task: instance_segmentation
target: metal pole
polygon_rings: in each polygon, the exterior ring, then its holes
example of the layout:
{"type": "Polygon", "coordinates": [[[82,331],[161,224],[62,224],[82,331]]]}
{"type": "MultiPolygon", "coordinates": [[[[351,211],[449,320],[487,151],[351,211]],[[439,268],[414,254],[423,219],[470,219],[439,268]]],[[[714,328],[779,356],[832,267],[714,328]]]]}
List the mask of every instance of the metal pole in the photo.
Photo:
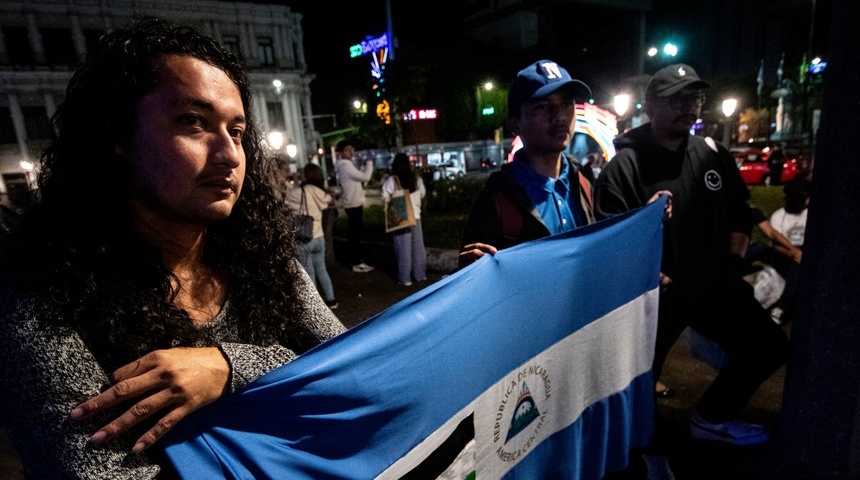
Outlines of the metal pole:
{"type": "Polygon", "coordinates": [[[387,32],[389,40],[389,60],[395,60],[395,40],[393,34],[393,24],[392,20],[390,0],[386,0],[386,8],[387,28],[387,32]]]}

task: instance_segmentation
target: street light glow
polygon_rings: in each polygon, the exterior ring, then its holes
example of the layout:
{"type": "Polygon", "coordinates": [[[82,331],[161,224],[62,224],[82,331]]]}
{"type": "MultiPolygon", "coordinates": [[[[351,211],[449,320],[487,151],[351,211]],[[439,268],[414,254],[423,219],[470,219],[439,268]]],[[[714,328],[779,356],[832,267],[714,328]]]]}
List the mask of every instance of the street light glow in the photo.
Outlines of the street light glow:
{"type": "Polygon", "coordinates": [[[267,135],[267,142],[270,147],[275,150],[279,150],[284,142],[284,136],[283,132],[272,130],[267,135]]]}
{"type": "Polygon", "coordinates": [[[653,57],[657,55],[658,51],[657,47],[656,47],[653,46],[648,49],[647,53],[649,57],[653,57]]]}
{"type": "Polygon", "coordinates": [[[294,158],[297,154],[297,147],[298,146],[293,143],[289,143],[286,147],[286,151],[287,155],[291,158],[294,158]]]}
{"type": "Polygon", "coordinates": [[[494,88],[494,84],[493,83],[488,81],[484,85],[484,89],[488,91],[490,91],[494,88]]]}
{"type": "Polygon", "coordinates": [[[629,108],[630,102],[630,94],[619,94],[614,96],[614,110],[618,116],[623,116],[629,108]]]}
{"type": "Polygon", "coordinates": [[[737,99],[731,98],[723,100],[722,107],[722,111],[726,117],[730,117],[734,113],[738,103],[737,99]]]}
{"type": "Polygon", "coordinates": [[[677,55],[678,51],[678,47],[672,43],[668,43],[664,46],[663,50],[664,54],[668,55],[673,57],[677,55]]]}

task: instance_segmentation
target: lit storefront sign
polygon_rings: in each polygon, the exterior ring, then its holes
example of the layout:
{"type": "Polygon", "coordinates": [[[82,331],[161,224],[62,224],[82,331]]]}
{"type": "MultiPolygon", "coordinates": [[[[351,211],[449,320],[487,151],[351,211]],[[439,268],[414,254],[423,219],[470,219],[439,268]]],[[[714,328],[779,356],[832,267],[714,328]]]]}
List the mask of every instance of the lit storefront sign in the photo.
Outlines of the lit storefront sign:
{"type": "Polygon", "coordinates": [[[403,121],[424,120],[428,120],[437,119],[437,111],[434,109],[412,109],[403,115],[403,121]]]}

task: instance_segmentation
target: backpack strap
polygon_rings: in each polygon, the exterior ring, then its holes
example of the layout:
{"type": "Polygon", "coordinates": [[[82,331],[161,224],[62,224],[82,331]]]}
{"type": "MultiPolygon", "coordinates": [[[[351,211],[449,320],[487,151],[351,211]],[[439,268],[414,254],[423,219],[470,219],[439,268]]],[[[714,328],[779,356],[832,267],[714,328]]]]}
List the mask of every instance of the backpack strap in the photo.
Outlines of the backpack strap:
{"type": "Polygon", "coordinates": [[[513,201],[500,190],[494,192],[493,196],[498,218],[499,218],[503,237],[514,240],[520,238],[524,231],[524,219],[521,211],[513,202],[513,201]]]}
{"type": "Polygon", "coordinates": [[[578,170],[578,178],[581,189],[585,196],[589,209],[593,212],[593,208],[592,187],[591,183],[585,176],[581,170],[578,170]]]}

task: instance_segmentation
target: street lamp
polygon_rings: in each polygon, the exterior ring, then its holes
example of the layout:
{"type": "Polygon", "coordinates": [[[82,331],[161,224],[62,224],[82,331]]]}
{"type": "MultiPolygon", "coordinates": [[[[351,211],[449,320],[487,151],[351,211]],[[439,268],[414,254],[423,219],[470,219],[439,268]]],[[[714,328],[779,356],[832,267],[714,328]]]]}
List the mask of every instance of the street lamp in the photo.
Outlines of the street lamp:
{"type": "Polygon", "coordinates": [[[625,114],[629,108],[630,104],[630,94],[619,94],[614,96],[614,100],[613,104],[615,112],[619,117],[625,114]]]}
{"type": "Polygon", "coordinates": [[[268,133],[266,138],[268,146],[274,150],[279,150],[283,146],[284,142],[284,136],[283,132],[273,130],[268,133]]]}
{"type": "Polygon", "coordinates": [[[678,47],[672,43],[668,43],[664,45],[663,52],[666,55],[671,57],[675,57],[677,55],[678,51],[678,47]]]}
{"type": "Polygon", "coordinates": [[[722,105],[722,111],[726,118],[723,135],[723,144],[728,147],[731,141],[731,132],[732,122],[731,118],[737,107],[738,101],[734,98],[728,98],[723,100],[722,105]]]}

